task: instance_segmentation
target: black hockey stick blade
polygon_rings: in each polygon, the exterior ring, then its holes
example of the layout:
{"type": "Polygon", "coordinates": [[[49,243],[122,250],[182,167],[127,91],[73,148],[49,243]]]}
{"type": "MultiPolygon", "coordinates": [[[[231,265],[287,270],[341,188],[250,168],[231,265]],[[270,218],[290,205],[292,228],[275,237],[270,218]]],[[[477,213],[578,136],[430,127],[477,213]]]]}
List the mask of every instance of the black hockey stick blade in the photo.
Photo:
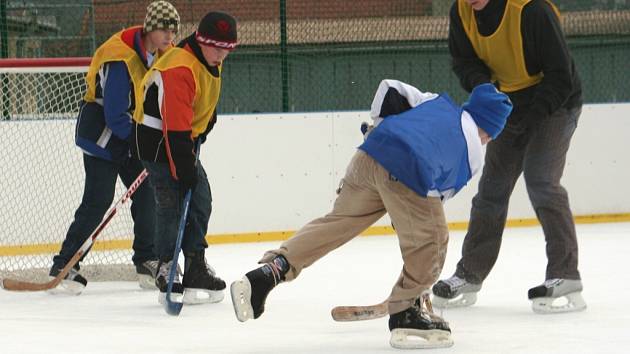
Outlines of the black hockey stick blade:
{"type": "Polygon", "coordinates": [[[171,268],[169,272],[168,282],[165,303],[165,310],[169,315],[178,316],[182,310],[183,304],[182,302],[174,302],[171,297],[174,280],[177,270],[178,259],[181,248],[185,226],[191,198],[192,192],[190,188],[185,195],[183,206],[183,213],[181,217],[178,232],[171,268]]]}
{"type": "Polygon", "coordinates": [[[179,315],[183,307],[183,303],[181,302],[172,301],[171,297],[174,277],[173,270],[174,268],[176,273],[178,267],[174,265],[169,273],[169,279],[167,287],[166,299],[165,306],[165,311],[170,315],[175,316],[179,315]]]}

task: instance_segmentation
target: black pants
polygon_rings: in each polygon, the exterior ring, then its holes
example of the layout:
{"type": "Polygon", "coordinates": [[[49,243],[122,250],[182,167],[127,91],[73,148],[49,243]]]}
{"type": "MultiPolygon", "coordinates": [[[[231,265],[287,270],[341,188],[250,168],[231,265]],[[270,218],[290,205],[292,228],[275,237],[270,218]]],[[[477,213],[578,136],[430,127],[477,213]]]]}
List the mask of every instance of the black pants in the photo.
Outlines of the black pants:
{"type": "MultiPolygon", "coordinates": [[[[167,261],[173,259],[180,222],[183,212],[183,202],[186,192],[178,181],[172,178],[168,163],[142,161],[149,172],[149,180],[155,191],[155,197],[157,221],[156,226],[156,253],[160,260],[167,261]]],[[[202,164],[198,161],[197,174],[198,182],[192,193],[181,246],[184,254],[202,252],[208,245],[205,238],[212,209],[212,198],[211,191],[207,176],[202,164]]]]}
{"type": "MultiPolygon", "coordinates": [[[[122,163],[116,163],[84,154],[85,185],[81,203],[74,215],[74,220],[70,226],[60,252],[53,260],[54,264],[58,266],[64,266],[72,257],[99,224],[110,207],[114,197],[116,183],[118,175],[127,187],[134,181],[143,169],[141,161],[131,158],[122,163]]],[[[131,211],[134,222],[133,261],[135,265],[148,260],[158,259],[155,254],[154,243],[156,219],[155,202],[152,188],[146,179],[135,192],[132,197],[131,211]]]]}
{"type": "Polygon", "coordinates": [[[560,278],[571,279],[580,279],[578,268],[578,248],[574,223],[566,191],[560,184],[565,165],[566,155],[581,112],[581,106],[570,110],[561,109],[549,117],[530,126],[528,130],[511,129],[510,123],[497,139],[488,144],[483,172],[480,180],[478,193],[473,199],[469,227],[464,241],[461,260],[457,264],[456,275],[473,283],[480,283],[485,280],[497,260],[507,216],[509,200],[517,179],[523,173],[529,198],[538,219],[542,226],[545,238],[547,259],[546,279],[560,278]]]}

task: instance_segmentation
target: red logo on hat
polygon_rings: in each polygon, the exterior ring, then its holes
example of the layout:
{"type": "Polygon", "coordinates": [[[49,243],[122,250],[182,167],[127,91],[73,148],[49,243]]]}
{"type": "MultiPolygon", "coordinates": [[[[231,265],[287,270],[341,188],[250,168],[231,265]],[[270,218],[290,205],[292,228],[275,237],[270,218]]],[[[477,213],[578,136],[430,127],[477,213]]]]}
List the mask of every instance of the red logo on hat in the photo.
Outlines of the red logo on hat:
{"type": "Polygon", "coordinates": [[[225,34],[229,32],[230,28],[230,24],[227,21],[223,20],[219,20],[216,24],[216,28],[221,32],[225,34]]]}

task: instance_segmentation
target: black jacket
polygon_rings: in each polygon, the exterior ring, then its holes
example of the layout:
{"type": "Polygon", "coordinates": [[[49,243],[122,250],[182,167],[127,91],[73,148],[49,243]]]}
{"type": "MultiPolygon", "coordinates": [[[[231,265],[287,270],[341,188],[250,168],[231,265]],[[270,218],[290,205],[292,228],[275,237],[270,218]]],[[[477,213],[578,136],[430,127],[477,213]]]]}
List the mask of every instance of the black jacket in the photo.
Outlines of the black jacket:
{"type": "MultiPolygon", "coordinates": [[[[533,0],[522,9],[521,31],[526,68],[530,76],[543,71],[544,77],[540,83],[508,94],[514,106],[513,115],[525,115],[532,119],[543,119],[562,107],[573,108],[582,105],[582,94],[581,83],[573,60],[569,52],[559,20],[550,5],[544,0],[533,0]]],[[[457,0],[450,10],[449,47],[452,58],[452,67],[463,88],[470,92],[478,84],[490,82],[490,70],[477,55],[462,25],[458,10],[457,0]]],[[[507,0],[490,0],[484,9],[474,12],[480,34],[486,37],[495,32],[502,20],[507,0]]]]}

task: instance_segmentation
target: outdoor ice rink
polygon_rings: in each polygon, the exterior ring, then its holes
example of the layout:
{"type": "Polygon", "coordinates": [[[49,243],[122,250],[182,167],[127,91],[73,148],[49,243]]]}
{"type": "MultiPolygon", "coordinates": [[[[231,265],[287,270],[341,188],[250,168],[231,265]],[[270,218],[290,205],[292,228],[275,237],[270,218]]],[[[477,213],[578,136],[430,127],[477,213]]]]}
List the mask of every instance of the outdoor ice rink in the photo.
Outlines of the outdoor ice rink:
{"type": "MultiPolygon", "coordinates": [[[[377,303],[386,297],[400,270],[401,262],[396,238],[391,236],[357,238],[305,270],[297,280],[281,285],[271,293],[263,317],[242,324],[235,319],[228,293],[222,303],[211,305],[185,306],[179,318],[168,316],[157,302],[157,292],[140,290],[135,282],[90,283],[83,294],[77,297],[55,296],[44,293],[12,293],[0,290],[0,354],[32,353],[80,353],[272,353],[276,354],[293,353],[400,353],[389,345],[387,318],[364,322],[336,323],[330,318],[330,309],[337,305],[377,303]]],[[[542,232],[539,227],[506,229],[500,257],[493,271],[484,284],[476,305],[470,308],[447,310],[442,314],[451,324],[455,344],[452,348],[418,351],[448,353],[552,353],[556,354],[599,353],[630,353],[630,308],[626,300],[630,290],[627,271],[630,246],[630,223],[577,225],[580,248],[580,268],[585,288],[583,294],[588,306],[586,312],[551,315],[534,315],[526,295],[528,289],[544,280],[546,262],[542,232]]],[[[253,268],[264,251],[280,244],[275,242],[212,246],[206,255],[222,277],[229,283],[253,268]]],[[[458,260],[464,233],[452,231],[448,256],[442,277],[451,275],[458,260]]]]}

